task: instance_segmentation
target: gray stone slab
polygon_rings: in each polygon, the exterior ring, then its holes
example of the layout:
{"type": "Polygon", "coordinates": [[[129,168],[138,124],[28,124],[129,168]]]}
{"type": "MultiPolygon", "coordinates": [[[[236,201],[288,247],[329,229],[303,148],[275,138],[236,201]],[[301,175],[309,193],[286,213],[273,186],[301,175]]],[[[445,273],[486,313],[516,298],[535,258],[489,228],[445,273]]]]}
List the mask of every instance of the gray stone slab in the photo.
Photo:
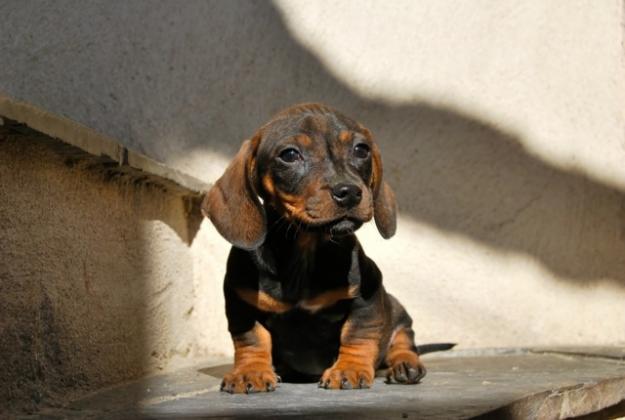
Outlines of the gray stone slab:
{"type": "Polygon", "coordinates": [[[481,356],[450,352],[457,357],[425,356],[429,374],[421,384],[409,386],[385,384],[379,377],[370,390],[332,391],[317,388],[316,384],[282,384],[273,394],[231,395],[219,391],[221,376],[230,366],[215,361],[100,392],[72,403],[67,408],[43,410],[38,418],[246,418],[329,418],[404,418],[459,419],[479,416],[497,418],[564,418],[586,415],[617,404],[625,399],[625,363],[616,359],[556,354],[541,354],[520,350],[498,352],[490,351],[481,356]]]}

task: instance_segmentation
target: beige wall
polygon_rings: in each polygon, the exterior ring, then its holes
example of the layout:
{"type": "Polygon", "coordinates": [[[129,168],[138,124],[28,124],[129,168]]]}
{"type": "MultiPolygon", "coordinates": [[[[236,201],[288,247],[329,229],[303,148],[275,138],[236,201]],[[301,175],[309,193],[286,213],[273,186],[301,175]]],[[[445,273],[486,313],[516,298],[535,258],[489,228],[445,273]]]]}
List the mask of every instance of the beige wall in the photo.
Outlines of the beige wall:
{"type": "MultiPolygon", "coordinates": [[[[380,123],[373,118],[382,145],[391,184],[399,190],[402,215],[398,236],[385,244],[372,229],[361,235],[385,273],[387,287],[402,298],[422,329],[417,335],[421,341],[454,339],[464,346],[521,346],[529,344],[625,344],[625,86],[622,1],[555,1],[519,2],[394,2],[390,8],[373,1],[343,2],[336,8],[333,2],[275,1],[292,36],[322,62],[331,74],[363,98],[395,107],[399,116],[380,123]]],[[[361,118],[366,125],[369,114],[364,112],[361,118]]]]}
{"type": "MultiPolygon", "coordinates": [[[[387,288],[400,297],[416,320],[419,341],[455,340],[463,347],[518,346],[544,344],[600,344],[625,345],[625,99],[625,75],[623,63],[622,2],[556,1],[459,3],[454,1],[420,2],[394,2],[391,8],[372,1],[331,2],[275,1],[287,31],[350,95],[318,82],[317,86],[329,100],[374,130],[382,147],[388,179],[398,193],[401,213],[398,236],[385,243],[370,226],[360,233],[366,249],[383,269],[387,288]]],[[[228,158],[200,148],[172,163],[188,165],[189,171],[212,182],[228,158]],[[209,172],[203,162],[216,162],[209,172]]]]}

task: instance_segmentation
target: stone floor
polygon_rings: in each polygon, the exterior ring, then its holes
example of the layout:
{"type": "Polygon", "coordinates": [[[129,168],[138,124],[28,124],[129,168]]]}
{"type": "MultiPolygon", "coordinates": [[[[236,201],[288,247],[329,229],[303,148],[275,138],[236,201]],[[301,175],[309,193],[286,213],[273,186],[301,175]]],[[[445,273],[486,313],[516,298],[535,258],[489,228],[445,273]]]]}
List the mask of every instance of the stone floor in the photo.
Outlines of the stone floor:
{"type": "Polygon", "coordinates": [[[219,391],[221,377],[230,366],[215,361],[167,374],[149,377],[136,382],[99,392],[70,404],[66,408],[47,409],[26,419],[92,418],[97,419],[122,419],[145,418],[161,419],[240,418],[282,418],[331,419],[417,418],[440,419],[469,418],[522,418],[553,419],[578,417],[585,418],[616,418],[625,414],[625,348],[535,348],[529,349],[455,351],[424,356],[429,373],[419,385],[386,385],[380,377],[370,390],[332,391],[317,388],[316,384],[282,384],[275,392],[267,394],[231,395],[219,391]]]}

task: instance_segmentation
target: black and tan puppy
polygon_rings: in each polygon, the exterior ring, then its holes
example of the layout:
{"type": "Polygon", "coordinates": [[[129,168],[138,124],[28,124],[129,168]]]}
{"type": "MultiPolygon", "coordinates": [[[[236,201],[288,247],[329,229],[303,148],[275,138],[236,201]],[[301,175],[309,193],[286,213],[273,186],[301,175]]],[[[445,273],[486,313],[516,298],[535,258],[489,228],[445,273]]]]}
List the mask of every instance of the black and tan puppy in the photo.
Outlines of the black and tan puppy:
{"type": "Polygon", "coordinates": [[[208,192],[202,205],[203,214],[210,218],[222,236],[234,245],[229,256],[224,287],[227,318],[235,349],[235,368],[223,379],[222,390],[236,393],[274,390],[281,376],[320,379],[319,386],[330,389],[368,388],[373,383],[375,368],[388,366],[388,380],[400,383],[416,383],[426,374],[414,343],[411,319],[399,302],[384,290],[381,273],[374,262],[365,255],[353,231],[373,218],[383,238],[390,238],[396,230],[396,205],[393,190],[384,182],[380,153],[369,131],[358,123],[323,105],[306,104],[290,108],[278,114],[243,145],[223,175],[208,192]]]}

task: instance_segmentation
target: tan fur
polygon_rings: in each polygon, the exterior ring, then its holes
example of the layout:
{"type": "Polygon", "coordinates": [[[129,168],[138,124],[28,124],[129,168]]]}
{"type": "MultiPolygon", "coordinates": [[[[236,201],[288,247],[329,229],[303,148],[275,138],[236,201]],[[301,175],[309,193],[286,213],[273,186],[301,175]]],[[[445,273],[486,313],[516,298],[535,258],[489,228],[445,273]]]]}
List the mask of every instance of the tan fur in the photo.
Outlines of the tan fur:
{"type": "Polygon", "coordinates": [[[293,305],[277,300],[264,292],[250,289],[236,289],[236,293],[242,300],[264,312],[282,313],[292,309],[293,305]]]}
{"type": "Polygon", "coordinates": [[[277,385],[278,379],[272,368],[271,343],[271,338],[270,334],[262,325],[257,322],[251,330],[243,334],[233,337],[235,352],[235,363],[234,368],[229,374],[225,375],[222,385],[222,389],[234,393],[272,391],[277,385]]]}
{"type": "Polygon", "coordinates": [[[332,306],[341,300],[351,299],[357,296],[358,292],[358,286],[347,286],[342,288],[327,291],[299,303],[300,307],[310,312],[314,313],[324,308],[332,306]]]}
{"type": "Polygon", "coordinates": [[[266,223],[264,210],[257,196],[257,192],[255,176],[255,154],[260,138],[256,135],[253,139],[245,141],[237,154],[224,173],[206,195],[202,204],[202,213],[211,220],[221,235],[231,243],[243,249],[253,249],[259,246],[264,240],[266,232],[266,223]]]}

